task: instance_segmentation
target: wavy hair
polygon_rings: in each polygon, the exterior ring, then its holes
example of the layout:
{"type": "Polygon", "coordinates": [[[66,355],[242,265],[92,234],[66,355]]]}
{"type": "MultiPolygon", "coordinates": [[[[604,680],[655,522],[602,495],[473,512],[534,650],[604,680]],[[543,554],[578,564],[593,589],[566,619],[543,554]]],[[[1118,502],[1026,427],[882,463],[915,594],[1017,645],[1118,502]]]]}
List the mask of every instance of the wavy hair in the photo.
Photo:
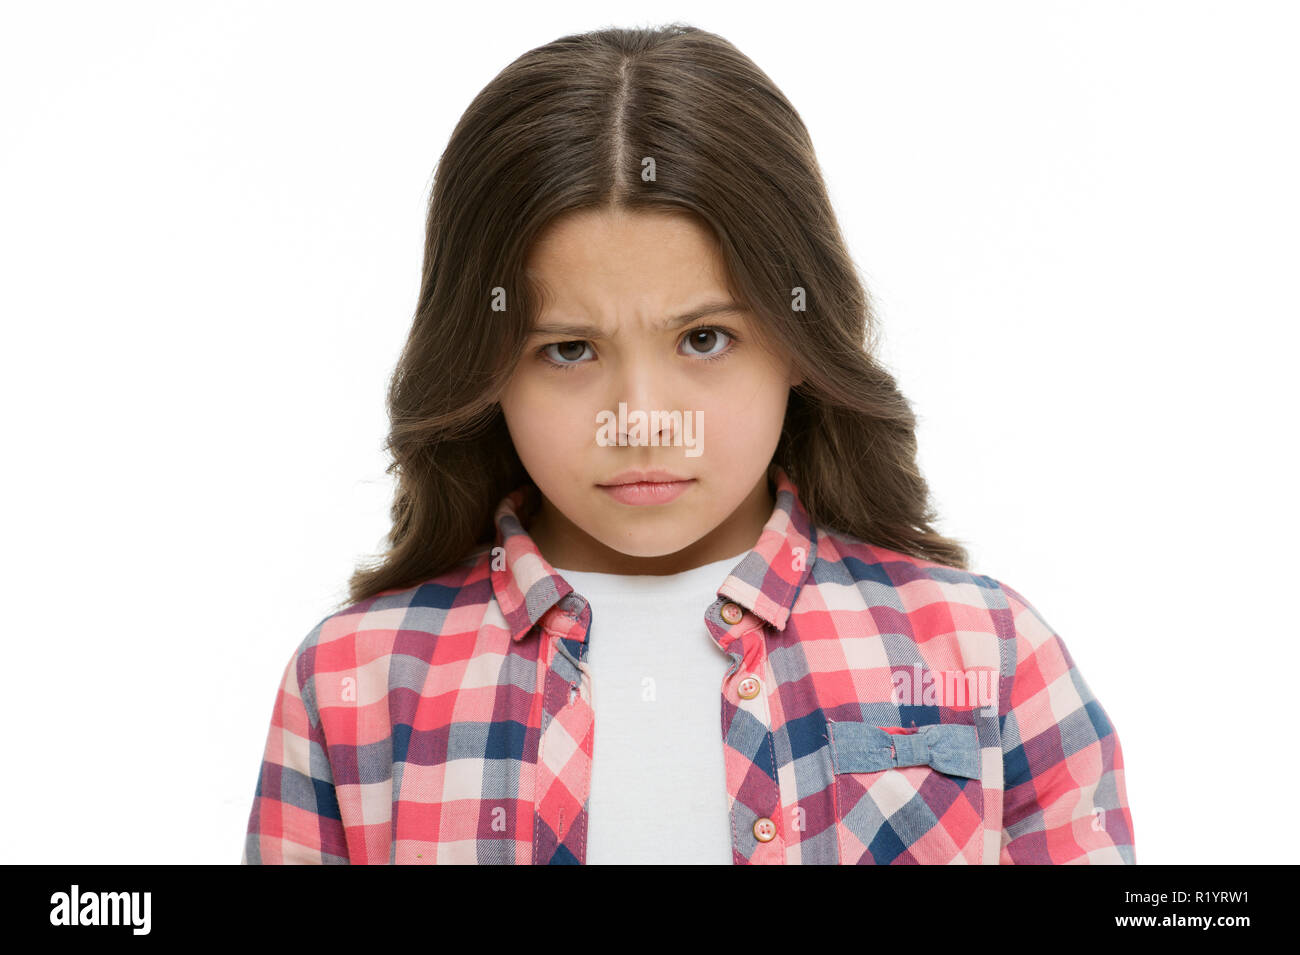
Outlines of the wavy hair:
{"type": "Polygon", "coordinates": [[[412,326],[388,388],[390,474],[397,476],[387,551],[375,562],[358,565],[349,581],[348,603],[416,585],[449,569],[494,537],[493,514],[498,500],[529,479],[510,440],[498,399],[525,347],[541,299],[524,273],[530,247],[547,227],[566,214],[603,207],[694,216],[713,232],[738,301],[752,312],[764,343],[789,357],[804,381],[792,390],[774,461],[792,478],[813,523],[873,544],[965,570],[968,558],[963,545],[936,532],[929,489],[917,466],[916,416],[894,378],[875,358],[878,330],[870,298],[848,254],[803,121],[772,81],[730,42],[710,32],[677,23],[660,28],[608,29],[563,37],[523,54],[488,83],[463,114],[438,162],[428,208],[421,282],[412,326]],[[804,290],[804,309],[791,308],[794,290],[804,290]],[[509,309],[493,310],[503,295],[509,309]]]}

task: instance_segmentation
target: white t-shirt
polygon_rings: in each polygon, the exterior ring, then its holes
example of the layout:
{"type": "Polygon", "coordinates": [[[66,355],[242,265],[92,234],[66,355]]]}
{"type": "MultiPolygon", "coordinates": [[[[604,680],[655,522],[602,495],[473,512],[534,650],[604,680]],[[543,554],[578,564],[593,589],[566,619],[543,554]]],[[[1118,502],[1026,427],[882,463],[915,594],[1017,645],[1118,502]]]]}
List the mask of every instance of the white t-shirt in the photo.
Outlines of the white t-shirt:
{"type": "Polygon", "coordinates": [[[731,660],[714,642],[704,623],[704,612],[717,598],[717,590],[745,553],[673,575],[624,575],[556,569],[591,606],[587,661],[591,674],[595,729],[586,857],[587,864],[732,864],[732,846],[721,728],[721,684],[731,660]]]}

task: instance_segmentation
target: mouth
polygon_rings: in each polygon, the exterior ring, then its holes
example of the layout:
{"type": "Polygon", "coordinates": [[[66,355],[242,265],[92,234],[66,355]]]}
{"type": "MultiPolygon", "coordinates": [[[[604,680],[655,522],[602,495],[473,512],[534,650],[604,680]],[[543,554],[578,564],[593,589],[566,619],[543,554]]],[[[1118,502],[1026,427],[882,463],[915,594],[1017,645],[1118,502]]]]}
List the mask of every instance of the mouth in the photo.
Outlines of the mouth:
{"type": "Polygon", "coordinates": [[[667,503],[677,498],[695,484],[695,479],[663,471],[628,471],[615,476],[608,481],[597,485],[603,491],[618,502],[631,505],[650,505],[667,503]]]}
{"type": "Polygon", "coordinates": [[[694,480],[685,476],[663,470],[629,470],[620,473],[603,482],[598,482],[599,486],[606,487],[646,483],[676,483],[694,480]]]}

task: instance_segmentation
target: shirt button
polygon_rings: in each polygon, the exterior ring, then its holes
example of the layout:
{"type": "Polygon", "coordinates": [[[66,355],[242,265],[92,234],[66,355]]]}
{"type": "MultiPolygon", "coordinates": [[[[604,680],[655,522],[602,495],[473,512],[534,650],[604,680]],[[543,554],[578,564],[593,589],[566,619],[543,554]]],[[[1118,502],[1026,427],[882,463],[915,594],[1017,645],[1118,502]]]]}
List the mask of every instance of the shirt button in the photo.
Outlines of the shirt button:
{"type": "Polygon", "coordinates": [[[723,620],[729,624],[734,624],[739,623],[743,616],[743,609],[737,604],[733,602],[727,602],[722,607],[720,612],[723,620]]]}
{"type": "Polygon", "coordinates": [[[776,836],[776,828],[774,823],[769,817],[761,817],[754,822],[753,827],[753,833],[758,840],[765,843],[771,841],[776,836]]]}
{"type": "Polygon", "coordinates": [[[755,698],[759,694],[761,686],[760,682],[757,677],[747,676],[738,683],[738,693],[741,698],[746,700],[755,698]]]}

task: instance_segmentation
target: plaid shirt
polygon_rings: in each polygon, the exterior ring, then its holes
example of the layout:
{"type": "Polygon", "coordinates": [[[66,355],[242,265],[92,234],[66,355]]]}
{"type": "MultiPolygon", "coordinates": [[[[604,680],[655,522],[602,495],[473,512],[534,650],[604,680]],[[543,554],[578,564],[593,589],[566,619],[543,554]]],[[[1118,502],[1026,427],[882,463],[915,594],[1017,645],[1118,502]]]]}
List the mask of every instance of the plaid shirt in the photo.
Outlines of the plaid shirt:
{"type": "MultiPolygon", "coordinates": [[[[734,864],[1135,863],[1133,835],[1119,738],[1058,635],[1020,594],[997,580],[891,551],[811,524],[786,473],[775,467],[776,505],[756,545],[721,584],[701,620],[731,662],[720,689],[720,731],[724,757],[734,864]]],[[[495,547],[484,546],[451,570],[418,586],[375,596],[325,618],[304,638],[285,668],[273,711],[245,840],[242,863],[416,863],[581,864],[585,861],[594,719],[587,655],[591,608],[544,559],[521,523],[520,509],[534,489],[525,484],[498,504],[495,547]]]]}

